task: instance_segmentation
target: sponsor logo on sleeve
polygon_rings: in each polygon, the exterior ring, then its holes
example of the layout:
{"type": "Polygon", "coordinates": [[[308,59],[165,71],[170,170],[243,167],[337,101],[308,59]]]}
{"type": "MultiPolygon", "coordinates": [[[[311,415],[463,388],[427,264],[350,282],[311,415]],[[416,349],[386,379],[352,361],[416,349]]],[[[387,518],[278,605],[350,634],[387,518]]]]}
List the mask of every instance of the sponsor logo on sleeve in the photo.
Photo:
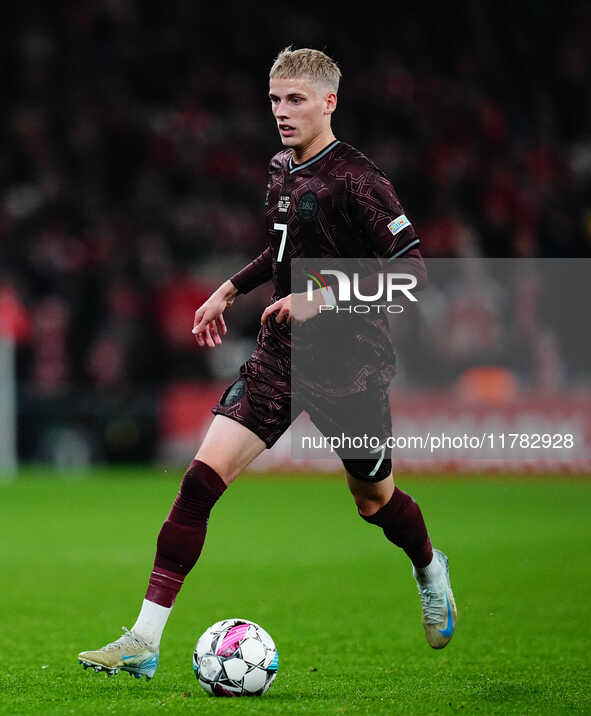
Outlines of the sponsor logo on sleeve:
{"type": "Polygon", "coordinates": [[[394,236],[407,227],[412,225],[410,222],[404,214],[403,214],[389,223],[387,227],[392,234],[394,236]]]}

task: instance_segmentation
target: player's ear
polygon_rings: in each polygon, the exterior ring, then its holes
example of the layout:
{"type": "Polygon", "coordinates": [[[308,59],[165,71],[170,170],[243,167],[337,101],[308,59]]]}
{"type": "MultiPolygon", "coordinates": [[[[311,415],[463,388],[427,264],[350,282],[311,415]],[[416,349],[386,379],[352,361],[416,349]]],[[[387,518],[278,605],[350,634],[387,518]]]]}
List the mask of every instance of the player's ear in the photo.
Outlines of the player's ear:
{"type": "Polygon", "coordinates": [[[333,92],[329,92],[325,98],[325,114],[331,114],[335,111],[337,104],[337,95],[333,92]]]}

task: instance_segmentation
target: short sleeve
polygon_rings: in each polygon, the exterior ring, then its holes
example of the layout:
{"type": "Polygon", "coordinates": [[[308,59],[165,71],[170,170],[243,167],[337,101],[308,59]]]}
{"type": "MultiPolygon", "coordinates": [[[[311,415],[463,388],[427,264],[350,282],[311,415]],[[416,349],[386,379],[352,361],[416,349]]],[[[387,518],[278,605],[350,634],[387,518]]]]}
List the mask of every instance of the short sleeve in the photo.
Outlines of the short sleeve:
{"type": "Polygon", "coordinates": [[[369,170],[351,182],[347,196],[348,208],[352,224],[357,224],[367,240],[376,257],[397,258],[418,245],[420,241],[411,222],[406,215],[391,182],[378,171],[369,170]]]}

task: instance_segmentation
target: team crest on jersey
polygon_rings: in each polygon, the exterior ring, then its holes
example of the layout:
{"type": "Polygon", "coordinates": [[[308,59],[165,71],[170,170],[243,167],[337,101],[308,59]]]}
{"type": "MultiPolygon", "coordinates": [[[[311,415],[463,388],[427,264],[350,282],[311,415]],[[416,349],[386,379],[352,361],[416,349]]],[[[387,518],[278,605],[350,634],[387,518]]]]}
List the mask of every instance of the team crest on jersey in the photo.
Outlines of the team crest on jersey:
{"type": "Polygon", "coordinates": [[[289,195],[280,195],[278,203],[278,211],[282,213],[286,213],[290,206],[291,201],[289,195]]]}
{"type": "Polygon", "coordinates": [[[318,210],[318,200],[316,194],[310,191],[306,191],[302,196],[297,207],[298,218],[303,222],[309,222],[315,220],[318,210]]]}
{"type": "Polygon", "coordinates": [[[404,214],[403,214],[388,224],[387,227],[394,236],[396,235],[406,227],[411,226],[410,222],[404,214]]]}

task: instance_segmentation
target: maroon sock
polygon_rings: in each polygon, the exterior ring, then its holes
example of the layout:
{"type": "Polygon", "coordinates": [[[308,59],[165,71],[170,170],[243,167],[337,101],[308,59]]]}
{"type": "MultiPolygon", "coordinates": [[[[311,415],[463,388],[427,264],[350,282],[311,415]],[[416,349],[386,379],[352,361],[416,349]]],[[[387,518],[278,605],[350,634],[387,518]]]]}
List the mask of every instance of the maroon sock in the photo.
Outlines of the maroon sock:
{"type": "Polygon", "coordinates": [[[210,511],[225,489],[226,485],[216,471],[200,460],[193,460],[183,478],[179,491],[169,515],[158,536],[156,556],[146,595],[146,599],[166,607],[172,606],[186,576],[198,560],[204,543],[210,511]]]}
{"type": "Polygon", "coordinates": [[[420,508],[411,496],[396,487],[390,500],[371,516],[362,516],[367,522],[381,526],[387,539],[404,550],[416,567],[425,567],[431,562],[433,555],[431,543],[420,508]]]}

